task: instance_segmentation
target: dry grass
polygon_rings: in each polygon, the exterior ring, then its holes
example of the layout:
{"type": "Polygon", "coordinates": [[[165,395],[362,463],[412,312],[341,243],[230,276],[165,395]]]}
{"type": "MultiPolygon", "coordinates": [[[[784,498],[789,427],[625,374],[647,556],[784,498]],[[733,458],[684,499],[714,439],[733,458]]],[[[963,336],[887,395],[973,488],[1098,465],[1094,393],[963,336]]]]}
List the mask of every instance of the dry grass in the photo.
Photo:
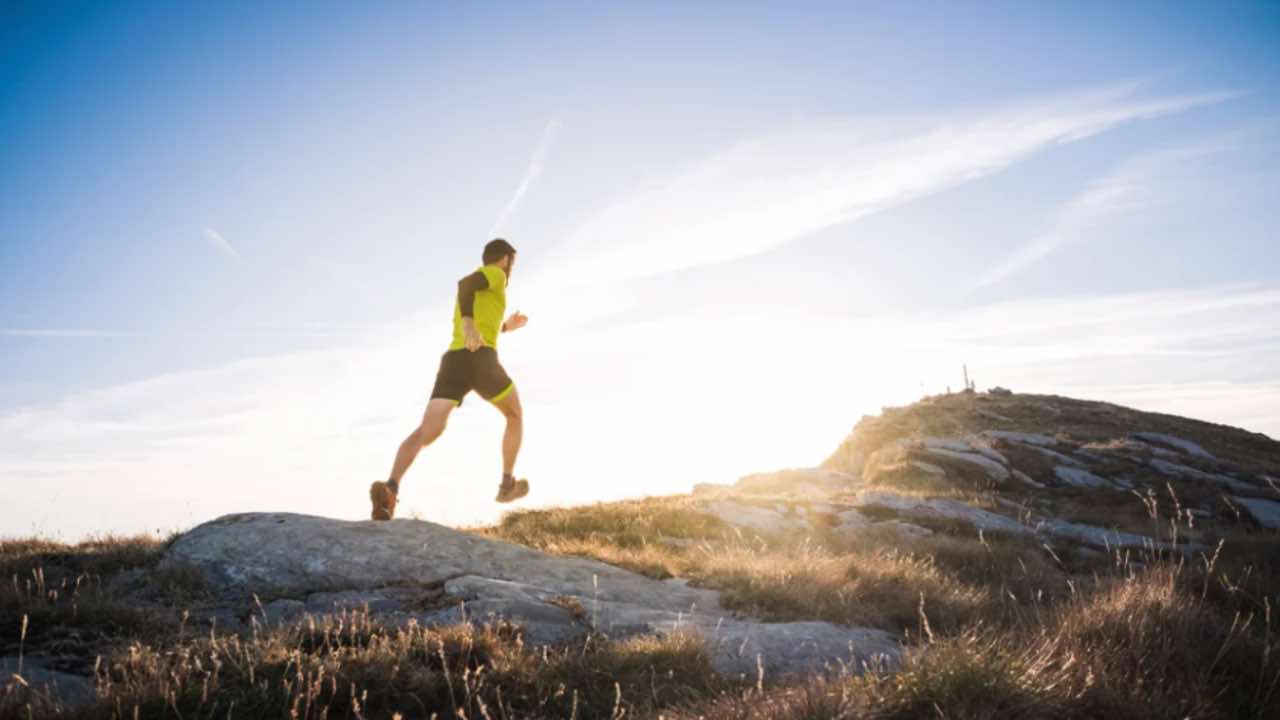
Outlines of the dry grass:
{"type": "Polygon", "coordinates": [[[160,558],[165,541],[149,536],[95,538],[81,543],[69,544],[39,539],[0,541],[0,567],[6,572],[0,587],[0,654],[15,655],[21,648],[55,657],[60,668],[81,672],[91,667],[96,655],[133,638],[163,639],[177,627],[177,614],[155,606],[141,606],[124,596],[111,582],[125,572],[150,570],[160,558]]]}
{"type": "Polygon", "coordinates": [[[664,538],[709,539],[720,538],[728,527],[722,521],[701,511],[687,495],[649,498],[568,508],[556,508],[516,512],[505,515],[496,534],[504,539],[539,548],[542,543],[592,539],[606,534],[613,545],[629,548],[646,546],[664,538]]]}
{"type": "Polygon", "coordinates": [[[1041,618],[1030,618],[1016,626],[999,629],[978,625],[949,636],[937,636],[913,650],[897,674],[810,679],[798,685],[722,699],[670,717],[715,720],[798,720],[802,718],[1002,718],[1270,718],[1280,697],[1280,647],[1270,615],[1225,615],[1203,595],[1203,573],[1166,563],[1111,581],[1094,593],[1078,596],[1041,618]]]}
{"type": "Polygon", "coordinates": [[[40,568],[51,578],[55,573],[74,577],[82,574],[104,576],[132,568],[153,566],[159,560],[169,539],[150,535],[118,536],[108,535],[89,539],[75,544],[38,538],[24,539],[0,539],[0,575],[7,578],[16,575],[24,578],[40,568]]]}
{"type": "Polygon", "coordinates": [[[556,650],[536,650],[524,645],[518,629],[510,625],[462,626],[428,629],[412,624],[398,628],[380,626],[359,612],[266,629],[256,627],[252,637],[214,636],[191,639],[160,647],[135,644],[106,658],[96,670],[97,702],[90,707],[65,712],[51,699],[32,696],[13,683],[0,692],[0,718],[59,715],[77,718],[179,718],[268,717],[319,718],[447,717],[478,718],[576,717],[587,718],[639,715],[676,704],[688,704],[735,686],[713,674],[701,640],[687,636],[649,637],[613,642],[600,636],[556,650]]]}
{"type": "MultiPolygon", "coordinates": [[[[911,650],[902,672],[891,676],[819,677],[680,708],[667,717],[748,718],[815,718],[1264,717],[1280,696],[1280,656],[1271,613],[1280,598],[1280,538],[1273,534],[1236,534],[1208,543],[1211,551],[1187,558],[1149,553],[1106,554],[1068,547],[1054,554],[1026,539],[993,536],[980,543],[959,534],[911,538],[873,529],[855,535],[717,532],[688,515],[666,534],[697,538],[691,545],[615,541],[613,532],[651,523],[641,516],[662,515],[668,499],[594,507],[590,530],[565,539],[537,513],[516,513],[490,532],[502,536],[510,526],[542,548],[648,567],[661,575],[678,575],[721,590],[725,605],[770,620],[813,619],[880,627],[902,632],[911,650]]],[[[1122,496],[1126,506],[1079,511],[1101,525],[1129,527],[1166,537],[1195,534],[1174,483],[1163,497],[1122,496]]]]}
{"type": "Polygon", "coordinates": [[[682,576],[697,585],[720,589],[725,607],[772,621],[820,619],[837,623],[882,628],[897,633],[917,629],[919,605],[923,601],[937,627],[954,629],[977,620],[1000,622],[1023,606],[1068,592],[1065,573],[1042,547],[1020,538],[992,537],[981,543],[940,534],[925,538],[907,537],[890,530],[869,530],[853,536],[832,532],[750,534],[728,527],[689,506],[686,498],[655,498],[589,507],[580,519],[561,509],[509,513],[501,524],[485,533],[560,554],[590,557],[659,578],[682,576]],[[661,537],[643,535],[649,528],[662,527],[661,537]]]}
{"type": "Polygon", "coordinates": [[[769,621],[820,619],[842,624],[885,628],[894,632],[910,631],[917,626],[917,607],[923,602],[945,627],[955,627],[983,612],[993,602],[987,590],[956,581],[955,577],[941,570],[930,557],[888,549],[866,554],[841,556],[816,548],[787,553],[760,553],[742,547],[708,557],[695,575],[703,584],[721,589],[723,605],[769,621]]]}

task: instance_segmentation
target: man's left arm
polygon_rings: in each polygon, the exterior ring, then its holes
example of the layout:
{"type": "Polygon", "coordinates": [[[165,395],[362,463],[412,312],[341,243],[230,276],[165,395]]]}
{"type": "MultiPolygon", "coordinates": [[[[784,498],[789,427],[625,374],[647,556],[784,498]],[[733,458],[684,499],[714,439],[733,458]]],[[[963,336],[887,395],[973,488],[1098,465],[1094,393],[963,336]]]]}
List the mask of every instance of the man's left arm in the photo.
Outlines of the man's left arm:
{"type": "Polygon", "coordinates": [[[500,328],[502,332],[510,332],[522,328],[527,324],[528,318],[517,310],[504,321],[500,328]]]}

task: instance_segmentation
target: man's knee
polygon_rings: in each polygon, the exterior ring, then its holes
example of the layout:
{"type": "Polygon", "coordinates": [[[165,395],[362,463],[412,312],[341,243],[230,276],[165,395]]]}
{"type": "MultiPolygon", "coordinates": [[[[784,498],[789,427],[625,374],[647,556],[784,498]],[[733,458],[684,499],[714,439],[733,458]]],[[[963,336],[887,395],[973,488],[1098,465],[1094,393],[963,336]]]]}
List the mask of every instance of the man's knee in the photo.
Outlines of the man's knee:
{"type": "Polygon", "coordinates": [[[501,410],[508,422],[515,423],[521,422],[523,417],[521,405],[517,402],[512,403],[506,403],[501,406],[501,410]]]}

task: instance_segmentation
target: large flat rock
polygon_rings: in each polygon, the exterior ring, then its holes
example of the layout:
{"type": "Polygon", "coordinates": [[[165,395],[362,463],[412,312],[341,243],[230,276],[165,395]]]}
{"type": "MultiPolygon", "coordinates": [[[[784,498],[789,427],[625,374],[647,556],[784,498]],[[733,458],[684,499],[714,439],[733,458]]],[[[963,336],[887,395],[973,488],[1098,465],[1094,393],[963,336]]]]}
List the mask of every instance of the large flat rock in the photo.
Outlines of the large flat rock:
{"type": "Polygon", "coordinates": [[[164,562],[193,564],[202,570],[228,604],[253,593],[275,601],[267,606],[283,620],[322,608],[365,604],[373,613],[384,607],[389,617],[406,617],[400,604],[378,592],[410,586],[442,587],[454,603],[412,618],[434,624],[501,617],[525,626],[532,642],[565,642],[596,628],[617,637],[641,633],[694,632],[705,638],[715,668],[726,673],[756,673],[758,661],[772,674],[789,674],[842,664],[895,666],[900,654],[900,644],[885,631],[815,622],[764,623],[738,616],[720,606],[719,593],[678,582],[656,580],[593,560],[549,555],[532,549],[422,521],[355,522],[284,513],[230,515],[204,524],[174,540],[164,562]]]}
{"type": "Polygon", "coordinates": [[[175,539],[165,559],[199,566],[223,595],[255,593],[265,597],[299,597],[317,592],[359,590],[408,585],[435,585],[456,577],[472,575],[536,585],[562,594],[586,589],[602,600],[622,600],[675,611],[688,611],[693,606],[714,603],[717,594],[707,590],[668,587],[634,582],[643,576],[594,560],[549,555],[523,546],[466,533],[425,521],[400,519],[389,522],[347,521],[290,513],[251,513],[225,516],[203,524],[175,539]]]}

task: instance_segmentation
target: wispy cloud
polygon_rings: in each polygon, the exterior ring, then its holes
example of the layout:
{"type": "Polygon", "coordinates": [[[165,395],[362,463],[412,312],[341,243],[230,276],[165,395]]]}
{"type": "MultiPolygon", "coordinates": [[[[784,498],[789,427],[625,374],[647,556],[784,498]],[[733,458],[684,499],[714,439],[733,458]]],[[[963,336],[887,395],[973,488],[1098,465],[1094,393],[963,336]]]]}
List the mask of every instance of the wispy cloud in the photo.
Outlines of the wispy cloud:
{"type": "Polygon", "coordinates": [[[1088,185],[1085,189],[1062,205],[1054,214],[1045,231],[1014,250],[977,278],[972,289],[978,289],[998,283],[1033,265],[1065,245],[1081,241],[1101,224],[1118,216],[1145,208],[1157,201],[1155,186],[1167,173],[1176,170],[1179,164],[1233,147],[1227,138],[1220,138],[1177,149],[1152,152],[1128,160],[1088,185]]]}
{"type": "Polygon", "coordinates": [[[210,227],[206,227],[203,231],[204,238],[215,248],[237,262],[243,262],[243,258],[237,249],[216,230],[210,227]]]}
{"type": "MultiPolygon", "coordinates": [[[[875,121],[833,120],[810,122],[742,143],[697,164],[678,177],[620,199],[588,219],[560,246],[555,271],[574,278],[605,266],[614,278],[620,273],[641,276],[722,262],[758,253],[816,232],[998,171],[1031,154],[1057,144],[1078,141],[1127,122],[1173,114],[1232,97],[1222,93],[1143,99],[1133,98],[1133,84],[1035,103],[933,119],[891,118],[875,121]]],[[[1092,202],[1109,201],[1100,194],[1092,202]]]]}
{"type": "Polygon", "coordinates": [[[562,126],[558,119],[552,119],[547,124],[534,151],[524,175],[509,201],[502,209],[490,230],[490,236],[497,236],[502,230],[507,220],[517,208],[531,185],[542,173],[547,153],[554,142],[562,126]]]}
{"type": "Polygon", "coordinates": [[[1097,181],[1059,208],[1046,231],[1011,252],[975,280],[973,289],[983,288],[997,283],[1034,264],[1066,244],[1079,239],[1090,229],[1109,217],[1140,206],[1146,188],[1144,178],[1127,171],[1111,173],[1097,181]]]}
{"type": "Polygon", "coordinates": [[[119,338],[140,337],[137,333],[83,329],[55,328],[0,328],[0,336],[25,337],[72,338],[119,338]]]}

